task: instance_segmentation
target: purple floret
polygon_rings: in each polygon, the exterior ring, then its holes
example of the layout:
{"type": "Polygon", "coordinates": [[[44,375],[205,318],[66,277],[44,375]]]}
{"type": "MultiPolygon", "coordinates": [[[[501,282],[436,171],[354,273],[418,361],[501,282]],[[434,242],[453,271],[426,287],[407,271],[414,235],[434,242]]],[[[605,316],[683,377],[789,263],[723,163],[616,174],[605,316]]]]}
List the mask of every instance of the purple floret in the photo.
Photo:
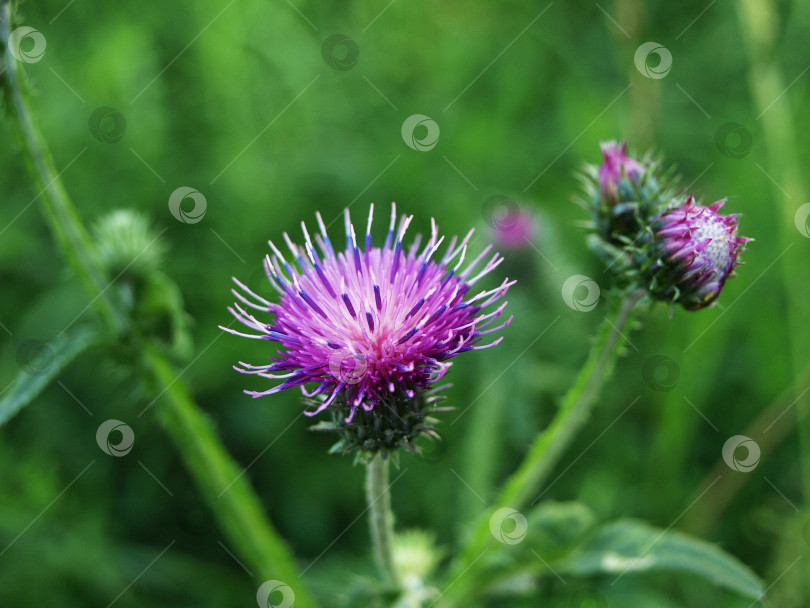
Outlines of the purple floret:
{"type": "Polygon", "coordinates": [[[627,146],[626,142],[619,143],[613,141],[600,144],[604,160],[598,171],[598,177],[603,196],[614,203],[617,203],[617,192],[621,179],[625,177],[636,183],[644,172],[644,168],[641,163],[627,155],[627,146]]]}

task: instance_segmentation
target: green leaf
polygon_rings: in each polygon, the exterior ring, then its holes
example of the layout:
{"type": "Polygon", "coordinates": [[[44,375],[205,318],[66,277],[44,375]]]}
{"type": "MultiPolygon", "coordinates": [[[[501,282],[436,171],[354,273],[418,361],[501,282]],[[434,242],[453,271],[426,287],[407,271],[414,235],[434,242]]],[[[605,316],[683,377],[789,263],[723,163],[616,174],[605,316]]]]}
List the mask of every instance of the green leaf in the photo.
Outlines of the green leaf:
{"type": "Polygon", "coordinates": [[[665,571],[691,573],[748,598],[757,599],[763,596],[764,589],[761,581],[753,572],[734,557],[708,542],[677,532],[665,531],[640,521],[627,519],[605,524],[569,558],[559,563],[559,570],[577,576],[589,576],[599,574],[613,574],[617,576],[648,571],[665,571]]]}
{"type": "Polygon", "coordinates": [[[589,507],[579,502],[544,502],[528,513],[528,532],[526,540],[528,546],[548,560],[570,553],[582,540],[585,534],[594,528],[596,521],[596,517],[589,507]]]}
{"type": "Polygon", "coordinates": [[[95,326],[85,325],[76,328],[70,332],[57,337],[49,344],[36,342],[22,343],[22,360],[18,359],[22,369],[0,401],[0,427],[4,424],[40,394],[48,384],[54,380],[66,366],[87,349],[104,341],[105,335],[101,329],[95,326]]]}
{"type": "Polygon", "coordinates": [[[550,565],[571,555],[596,524],[596,518],[590,508],[580,502],[545,502],[527,512],[526,516],[514,509],[500,509],[490,516],[490,530],[498,543],[492,547],[481,560],[482,567],[476,581],[477,592],[497,595],[528,595],[537,593],[537,575],[554,577],[554,571],[550,565]]]}

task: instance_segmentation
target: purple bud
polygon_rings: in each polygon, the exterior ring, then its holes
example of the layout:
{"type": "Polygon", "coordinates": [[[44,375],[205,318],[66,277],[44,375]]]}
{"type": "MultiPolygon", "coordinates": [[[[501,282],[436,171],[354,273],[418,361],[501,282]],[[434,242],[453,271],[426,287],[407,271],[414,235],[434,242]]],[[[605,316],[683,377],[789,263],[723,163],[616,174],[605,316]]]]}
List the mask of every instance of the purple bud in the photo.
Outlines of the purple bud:
{"type": "Polygon", "coordinates": [[[600,144],[604,160],[598,171],[599,182],[603,197],[614,204],[618,202],[618,190],[621,179],[625,177],[635,184],[644,172],[644,166],[636,160],[627,156],[627,142],[620,143],[613,141],[600,144]]]}
{"type": "Polygon", "coordinates": [[[657,219],[654,226],[658,254],[661,258],[656,270],[658,288],[654,296],[680,303],[688,310],[696,310],[706,307],[715,301],[734,268],[739,265],[738,255],[750,239],[737,236],[737,216],[722,216],[717,212],[726,200],[719,201],[708,207],[694,204],[694,198],[690,196],[683,204],[666,212],[657,219]]]}

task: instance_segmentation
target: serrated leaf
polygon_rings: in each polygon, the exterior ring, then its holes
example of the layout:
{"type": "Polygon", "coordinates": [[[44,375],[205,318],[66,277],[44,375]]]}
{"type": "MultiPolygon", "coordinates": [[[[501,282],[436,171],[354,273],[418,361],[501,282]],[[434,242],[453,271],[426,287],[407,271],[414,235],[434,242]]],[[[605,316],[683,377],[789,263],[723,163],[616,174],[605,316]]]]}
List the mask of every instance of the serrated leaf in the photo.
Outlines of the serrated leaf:
{"type": "Polygon", "coordinates": [[[0,400],[0,427],[4,424],[38,396],[61,372],[66,366],[87,349],[104,341],[104,333],[99,327],[87,325],[78,327],[69,333],[61,335],[48,344],[40,343],[37,347],[42,351],[40,356],[46,358],[46,364],[37,369],[24,367],[18,376],[14,379],[7,392],[0,400]]]}
{"type": "Polygon", "coordinates": [[[746,597],[754,599],[762,597],[764,593],[762,582],[751,570],[734,557],[711,543],[677,532],[662,530],[637,520],[621,520],[603,525],[593,537],[584,543],[576,553],[558,564],[561,571],[578,576],[588,576],[602,574],[622,575],[648,571],[667,571],[693,574],[746,597]]]}

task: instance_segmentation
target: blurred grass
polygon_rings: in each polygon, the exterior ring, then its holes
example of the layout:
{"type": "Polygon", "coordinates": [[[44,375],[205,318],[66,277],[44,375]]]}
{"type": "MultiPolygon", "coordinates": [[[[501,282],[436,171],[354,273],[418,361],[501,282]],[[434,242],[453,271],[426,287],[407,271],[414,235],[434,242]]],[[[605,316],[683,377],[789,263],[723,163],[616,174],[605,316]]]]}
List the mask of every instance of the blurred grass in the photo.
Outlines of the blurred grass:
{"type": "MultiPolygon", "coordinates": [[[[256,362],[266,355],[261,345],[222,335],[216,326],[228,322],[230,276],[253,281],[268,239],[300,234],[301,219],[311,224],[318,209],[329,223],[348,204],[359,223],[371,201],[415,214],[413,230],[425,232],[433,215],[444,234],[462,233],[475,224],[487,242],[484,202],[493,194],[508,194],[540,214],[539,248],[552,264],[531,250],[509,254],[505,267],[521,281],[509,294],[513,321],[500,348],[461,357],[451,371],[450,412],[443,425],[449,451],[436,465],[403,456],[406,473],[392,488],[399,526],[434,528],[443,544],[454,545],[464,525],[517,463],[535,431],[545,426],[587,351],[602,309],[579,314],[563,304],[559,288],[571,273],[587,274],[606,287],[607,281],[573,222],[585,216],[570,200],[579,164],[598,161],[598,141],[627,136],[633,149],[662,151],[706,202],[729,195],[728,212],[743,212],[741,233],[755,238],[716,308],[693,314],[658,307],[637,334],[588,427],[559,470],[587,451],[549,491],[548,498],[585,500],[604,518],[632,514],[666,528],[683,514],[728,437],[742,433],[749,421],[793,384],[789,327],[782,322],[789,286],[780,271],[783,231],[796,256],[807,255],[810,242],[791,227],[764,169],[773,163],[748,85],[748,58],[740,47],[740,24],[733,6],[715,2],[687,29],[706,3],[644,3],[628,0],[601,4],[631,36],[627,38],[596,6],[556,3],[520,35],[547,3],[342,3],[294,2],[311,25],[288,3],[187,1],[138,8],[52,1],[22,4],[22,16],[48,38],[45,59],[25,66],[34,90],[33,102],[60,171],[86,147],[63,177],[86,222],[122,206],[146,211],[163,228],[172,252],[166,270],[180,285],[194,321],[196,355],[215,341],[186,372],[199,402],[212,414],[236,459],[250,467],[248,474],[306,567],[342,532],[340,540],[314,563],[306,578],[332,577],[334,564],[368,557],[366,525],[348,526],[363,509],[362,472],[347,459],[324,455],[330,439],[309,432],[294,391],[255,401],[240,392],[258,386],[229,368],[238,359],[256,362]],[[662,80],[645,80],[633,66],[633,52],[648,39],[662,43],[673,53],[673,70],[662,80]],[[168,196],[178,186],[196,187],[207,197],[207,214],[199,224],[180,224],[168,213],[168,196]],[[442,128],[438,146],[428,153],[406,148],[399,131],[406,116],[428,114],[442,128]],[[357,65],[346,71],[332,70],[321,58],[322,41],[336,32],[352,37],[360,49],[357,65]],[[88,117],[99,106],[116,107],[126,118],[126,133],[118,143],[102,143],[88,129],[88,117]],[[727,158],[715,145],[715,133],[726,122],[738,122],[751,132],[754,146],[742,159],[727,158]],[[653,390],[645,380],[643,366],[652,355],[666,355],[680,367],[677,385],[670,391],[653,390]],[[468,435],[476,418],[489,419],[497,432],[482,438],[468,435]],[[643,397],[598,442],[597,437],[639,393],[643,397]],[[558,321],[522,357],[513,360],[559,315],[558,321]]],[[[97,463],[0,558],[0,603],[24,607],[53,599],[59,606],[106,605],[174,538],[178,543],[115,605],[247,605],[260,581],[251,580],[218,544],[223,538],[214,526],[190,532],[184,522],[194,487],[150,416],[136,417],[144,405],[125,374],[113,374],[107,355],[96,353],[70,367],[61,382],[91,411],[92,418],[57,384],[2,431],[3,473],[0,477],[0,547],[4,547],[94,458],[97,463]],[[98,423],[114,416],[131,424],[137,444],[130,458],[109,459],[93,441],[98,423]],[[221,602],[202,584],[161,583],[177,569],[196,581],[222,581],[221,602]],[[137,465],[138,458],[174,493],[171,498],[137,465]],[[53,595],[34,598],[32,587],[53,595]]],[[[5,201],[0,207],[0,334],[0,389],[17,373],[16,347],[27,339],[48,340],[86,306],[87,298],[71,281],[34,205],[23,211],[34,197],[5,122],[0,123],[0,165],[5,201]]],[[[771,484],[799,508],[804,501],[794,433],[748,477],[748,483],[706,536],[774,580],[775,546],[793,516],[802,519],[771,484]]],[[[803,3],[777,2],[777,39],[771,58],[789,84],[806,66],[804,38],[810,11],[803,3]]],[[[776,103],[792,107],[801,168],[808,165],[807,75],[776,103]]],[[[657,588],[674,605],[687,605],[694,592],[672,583],[657,588]]],[[[808,545],[800,542],[794,550],[807,557],[808,545]]],[[[718,595],[717,606],[737,606],[718,595]]],[[[339,240],[340,221],[329,230],[339,240]]]]}

